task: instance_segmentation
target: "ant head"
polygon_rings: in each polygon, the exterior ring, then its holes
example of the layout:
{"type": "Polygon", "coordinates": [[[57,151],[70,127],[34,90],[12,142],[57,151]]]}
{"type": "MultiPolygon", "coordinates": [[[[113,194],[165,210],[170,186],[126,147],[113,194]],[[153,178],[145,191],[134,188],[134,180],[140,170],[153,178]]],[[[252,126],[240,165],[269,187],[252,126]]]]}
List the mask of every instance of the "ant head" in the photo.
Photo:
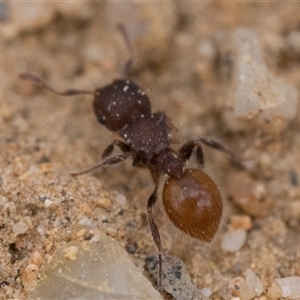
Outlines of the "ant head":
{"type": "Polygon", "coordinates": [[[187,234],[202,241],[211,242],[217,231],[222,216],[223,206],[221,196],[215,182],[205,173],[197,169],[188,169],[178,178],[172,177],[167,180],[163,192],[163,202],[166,213],[173,224],[178,228],[187,234]]]}
{"type": "Polygon", "coordinates": [[[111,84],[96,90],[93,105],[94,111],[97,117],[98,121],[112,131],[118,131],[141,117],[141,115],[150,115],[150,103],[149,99],[143,90],[137,85],[130,80],[118,79],[111,84]]]}

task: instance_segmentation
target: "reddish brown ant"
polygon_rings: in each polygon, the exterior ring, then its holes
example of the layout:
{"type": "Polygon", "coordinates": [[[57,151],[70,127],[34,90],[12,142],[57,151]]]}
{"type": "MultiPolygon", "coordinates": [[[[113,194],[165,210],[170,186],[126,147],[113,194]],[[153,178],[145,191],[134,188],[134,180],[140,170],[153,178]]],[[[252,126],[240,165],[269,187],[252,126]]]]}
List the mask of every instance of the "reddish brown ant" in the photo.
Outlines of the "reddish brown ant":
{"type": "MultiPolygon", "coordinates": [[[[203,170],[204,164],[204,157],[201,143],[230,155],[232,159],[236,160],[233,154],[220,143],[207,138],[195,138],[186,143],[176,152],[172,147],[171,130],[175,128],[165,114],[161,112],[151,112],[151,105],[148,97],[140,87],[129,79],[116,79],[110,84],[94,91],[71,89],[61,92],[56,91],[37,76],[29,73],[21,73],[20,77],[30,81],[58,95],[65,96],[71,96],[81,94],[90,94],[94,96],[93,108],[98,121],[108,129],[118,133],[125,141],[115,140],[109,144],[102,154],[102,162],[84,171],[71,174],[75,176],[94,171],[104,166],[116,164],[128,158],[133,158],[133,166],[143,166],[150,170],[155,186],[154,190],[147,201],[147,215],[152,236],[158,252],[159,264],[158,287],[162,288],[162,246],[159,232],[153,217],[153,207],[156,202],[160,175],[165,174],[168,178],[165,183],[163,191],[163,204],[168,217],[175,226],[190,236],[202,241],[211,242],[218,229],[223,211],[223,205],[220,193],[216,184],[203,170]],[[194,149],[196,149],[197,162],[199,169],[184,168],[194,149]],[[111,155],[115,146],[119,147],[123,154],[111,155]]],[[[126,32],[123,27],[120,27],[132,57],[127,61],[124,74],[127,74],[132,65],[134,55],[126,32]]]]}

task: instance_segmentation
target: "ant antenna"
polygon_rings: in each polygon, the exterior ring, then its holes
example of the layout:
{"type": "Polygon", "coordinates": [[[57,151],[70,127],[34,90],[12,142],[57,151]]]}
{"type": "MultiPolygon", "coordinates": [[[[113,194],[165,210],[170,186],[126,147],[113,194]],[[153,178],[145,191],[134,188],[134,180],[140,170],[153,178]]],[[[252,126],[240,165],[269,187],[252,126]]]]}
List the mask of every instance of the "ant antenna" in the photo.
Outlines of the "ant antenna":
{"type": "Polygon", "coordinates": [[[27,72],[19,74],[19,76],[20,78],[31,81],[37,86],[39,86],[55,94],[63,96],[70,96],[82,94],[93,94],[94,96],[94,92],[92,91],[82,90],[72,89],[68,89],[62,92],[59,92],[54,89],[47,84],[43,79],[36,75],[29,73],[25,73],[27,72]]]}
{"type": "Polygon", "coordinates": [[[134,49],[132,43],[131,38],[130,40],[128,32],[124,24],[120,23],[119,23],[117,27],[122,35],[125,41],[130,57],[125,64],[123,71],[123,73],[124,77],[128,77],[128,74],[131,70],[136,60],[136,57],[134,49]]]}

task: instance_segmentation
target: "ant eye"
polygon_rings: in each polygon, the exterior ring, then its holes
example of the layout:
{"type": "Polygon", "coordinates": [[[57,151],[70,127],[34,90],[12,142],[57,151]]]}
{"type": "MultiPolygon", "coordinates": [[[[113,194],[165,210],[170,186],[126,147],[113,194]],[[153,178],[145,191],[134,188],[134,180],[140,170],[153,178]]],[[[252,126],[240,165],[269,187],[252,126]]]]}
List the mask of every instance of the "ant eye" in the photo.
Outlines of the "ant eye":
{"type": "Polygon", "coordinates": [[[172,177],[167,180],[163,192],[163,202],[165,210],[172,223],[178,228],[187,234],[202,241],[210,242],[213,238],[219,226],[222,214],[223,206],[221,196],[215,183],[208,175],[201,171],[196,169],[188,169],[178,178],[172,177]]]}
{"type": "Polygon", "coordinates": [[[102,124],[102,125],[106,125],[105,124],[106,119],[105,116],[99,114],[97,117],[98,122],[102,124]]]}

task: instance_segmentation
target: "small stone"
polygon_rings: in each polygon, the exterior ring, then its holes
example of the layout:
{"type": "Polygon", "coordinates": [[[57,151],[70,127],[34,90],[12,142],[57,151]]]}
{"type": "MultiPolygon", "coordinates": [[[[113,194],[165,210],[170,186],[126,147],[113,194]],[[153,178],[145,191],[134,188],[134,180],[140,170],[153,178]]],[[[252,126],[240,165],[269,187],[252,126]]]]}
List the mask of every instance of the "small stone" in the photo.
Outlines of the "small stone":
{"type": "Polygon", "coordinates": [[[89,243],[95,243],[99,242],[101,235],[100,234],[96,234],[90,239],[89,243]]]}
{"type": "Polygon", "coordinates": [[[39,199],[38,197],[39,201],[40,201],[44,203],[47,199],[48,198],[44,195],[39,195],[39,199]]]}
{"type": "Polygon", "coordinates": [[[76,232],[76,236],[79,238],[83,237],[86,232],[86,229],[82,229],[76,232]]]}
{"type": "MultiPolygon", "coordinates": [[[[177,300],[191,300],[189,299],[205,300],[207,299],[197,288],[192,282],[190,276],[187,271],[184,262],[177,257],[168,255],[168,256],[163,257],[163,264],[162,285],[163,289],[170,294],[177,300]]],[[[149,271],[156,281],[158,281],[158,260],[157,256],[150,255],[146,259],[146,264],[149,271]]]]}
{"type": "Polygon", "coordinates": [[[29,264],[21,271],[22,281],[23,283],[27,284],[32,282],[36,279],[39,269],[37,265],[33,264],[29,264]]]}
{"type": "Polygon", "coordinates": [[[234,66],[227,70],[226,75],[233,74],[233,78],[231,86],[228,90],[227,102],[228,110],[224,113],[224,117],[228,125],[232,130],[241,131],[247,131],[259,128],[267,133],[278,134],[282,132],[287,126],[297,115],[298,95],[298,90],[292,85],[277,76],[270,71],[265,61],[263,52],[260,45],[258,35],[252,30],[245,28],[239,28],[234,32],[232,36],[226,34],[226,41],[223,37],[219,42],[221,48],[225,56],[229,51],[232,56],[231,61],[234,66]]]}
{"type": "Polygon", "coordinates": [[[256,115],[260,114],[263,119],[268,119],[277,116],[289,119],[293,119],[296,115],[296,108],[298,100],[297,92],[295,88],[285,83],[280,79],[275,77],[268,69],[264,60],[260,47],[257,34],[249,29],[242,28],[237,30],[235,35],[237,48],[236,79],[235,101],[234,108],[234,113],[237,117],[252,118],[256,115]]]}
{"type": "Polygon", "coordinates": [[[94,223],[87,217],[86,216],[82,216],[82,218],[80,219],[78,223],[79,223],[79,225],[86,227],[88,229],[94,229],[96,227],[94,223]]]}
{"type": "Polygon", "coordinates": [[[44,235],[45,231],[43,226],[42,225],[38,225],[36,228],[38,233],[41,235],[44,235]]]}
{"type": "Polygon", "coordinates": [[[212,295],[213,292],[212,291],[210,287],[205,287],[207,288],[202,288],[200,291],[202,295],[208,298],[212,295]]]}
{"type": "Polygon", "coordinates": [[[223,235],[221,247],[222,247],[222,250],[231,252],[235,252],[241,249],[244,244],[246,240],[246,231],[243,229],[238,229],[234,230],[230,230],[228,231],[223,235]]]}
{"type": "Polygon", "coordinates": [[[4,288],[6,295],[10,297],[8,298],[11,298],[10,295],[11,297],[14,291],[13,288],[12,288],[9,286],[5,285],[4,288]]]}
{"type": "Polygon", "coordinates": [[[277,282],[273,282],[270,288],[268,289],[267,296],[272,299],[278,299],[280,298],[282,294],[282,290],[280,286],[277,282]]]}
{"type": "Polygon", "coordinates": [[[249,300],[255,297],[256,294],[254,290],[246,283],[242,277],[233,277],[229,282],[228,287],[231,292],[233,296],[238,297],[242,300],[249,300]]]}
{"type": "Polygon", "coordinates": [[[269,197],[268,199],[268,194],[267,190],[263,185],[252,178],[247,172],[242,172],[238,171],[236,172],[232,172],[229,176],[228,183],[229,181],[228,189],[228,193],[233,199],[233,201],[247,213],[252,216],[257,217],[261,217],[265,216],[269,214],[273,205],[273,203],[269,197]]]}
{"type": "Polygon", "coordinates": [[[230,219],[230,227],[233,229],[242,229],[247,230],[251,229],[253,225],[252,223],[252,219],[247,215],[232,215],[230,219]]]}
{"type": "Polygon", "coordinates": [[[264,290],[262,282],[259,278],[251,269],[247,268],[246,271],[246,278],[245,280],[248,285],[255,291],[256,295],[256,296],[260,296],[264,290]]]}
{"type": "Polygon", "coordinates": [[[47,198],[44,202],[44,206],[47,208],[51,206],[53,203],[54,202],[48,199],[47,198]]]}
{"type": "Polygon", "coordinates": [[[29,264],[33,264],[39,267],[39,265],[40,267],[43,261],[43,259],[41,255],[38,251],[34,251],[31,255],[29,259],[29,264]]]}
{"type": "Polygon", "coordinates": [[[33,224],[32,224],[30,216],[26,216],[25,215],[24,220],[28,226],[30,228],[28,229],[33,229],[33,224]]]}
{"type": "Polygon", "coordinates": [[[72,261],[76,260],[76,255],[79,249],[77,248],[79,247],[74,246],[70,246],[66,248],[65,251],[65,257],[72,261]]]}
{"type": "Polygon", "coordinates": [[[41,165],[40,163],[40,167],[39,165],[41,171],[44,173],[48,173],[53,171],[53,164],[51,163],[42,163],[41,165]]]}
{"type": "Polygon", "coordinates": [[[97,204],[102,208],[109,208],[111,205],[111,200],[108,198],[104,197],[102,198],[101,198],[97,200],[97,204]]]}
{"type": "Polygon", "coordinates": [[[125,248],[128,253],[132,254],[136,253],[138,247],[136,243],[128,243],[125,248]]]}
{"type": "Polygon", "coordinates": [[[201,40],[201,42],[199,42],[197,49],[199,53],[200,54],[204,57],[209,60],[213,60],[215,58],[216,54],[216,48],[212,41],[208,39],[203,39],[205,40],[201,40]]]}
{"type": "Polygon", "coordinates": [[[288,299],[299,299],[300,297],[300,277],[298,276],[291,276],[289,277],[288,277],[276,279],[276,282],[280,285],[282,292],[281,297],[285,298],[288,297],[290,298],[288,299]]]}
{"type": "Polygon", "coordinates": [[[103,234],[98,233],[98,243],[88,243],[88,249],[84,248],[82,243],[78,241],[67,244],[67,250],[74,246],[78,251],[76,255],[76,260],[71,260],[65,259],[65,251],[62,247],[56,251],[52,261],[47,265],[43,271],[45,275],[45,280],[38,281],[34,291],[29,292],[27,299],[39,299],[43,300],[50,299],[140,299],[162,299],[159,293],[155,290],[150,282],[142,275],[141,271],[130,259],[127,253],[114,239],[110,238],[103,234]]]}
{"type": "Polygon", "coordinates": [[[14,224],[12,229],[13,231],[16,236],[26,233],[28,231],[29,227],[26,223],[22,221],[18,221],[18,222],[14,224]]]}
{"type": "Polygon", "coordinates": [[[87,203],[82,203],[80,206],[80,208],[83,214],[90,215],[92,213],[92,209],[90,207],[87,203]]]}
{"type": "Polygon", "coordinates": [[[124,195],[120,194],[115,197],[115,201],[122,207],[125,207],[126,205],[126,197],[124,195]]]}

